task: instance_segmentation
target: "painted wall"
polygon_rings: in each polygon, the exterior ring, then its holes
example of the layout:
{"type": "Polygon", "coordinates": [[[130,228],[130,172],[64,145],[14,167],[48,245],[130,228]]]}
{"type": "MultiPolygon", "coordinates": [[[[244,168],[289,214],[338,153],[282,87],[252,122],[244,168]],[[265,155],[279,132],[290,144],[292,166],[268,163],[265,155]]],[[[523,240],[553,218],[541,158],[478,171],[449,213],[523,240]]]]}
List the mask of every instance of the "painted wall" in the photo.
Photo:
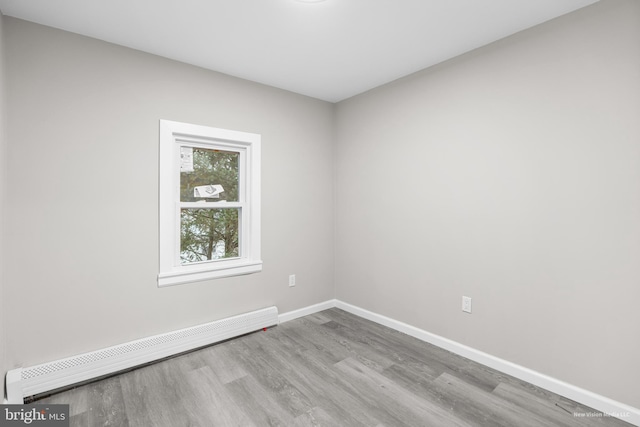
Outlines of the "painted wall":
{"type": "MultiPolygon", "coordinates": [[[[4,49],[4,17],[0,10],[0,236],[4,236],[5,198],[6,168],[5,161],[6,143],[5,132],[6,126],[5,115],[6,111],[5,104],[5,72],[4,49]]],[[[6,371],[5,358],[5,313],[6,311],[4,293],[5,282],[4,277],[4,237],[0,241],[0,378],[4,379],[4,372],[6,371]]],[[[0,401],[4,400],[4,386],[0,395],[0,401]]]]}
{"type": "Polygon", "coordinates": [[[640,375],[636,364],[640,358],[640,285],[640,46],[640,3],[636,0],[604,0],[594,5],[343,102],[337,105],[336,184],[336,298],[412,325],[630,405],[640,407],[640,375]],[[461,312],[461,295],[473,297],[473,315],[461,312]]]}
{"type": "Polygon", "coordinates": [[[47,27],[7,17],[5,25],[8,90],[8,171],[6,253],[7,281],[6,300],[8,368],[44,362],[273,305],[283,313],[333,298],[333,108],[331,104],[47,27]],[[159,289],[157,285],[158,261],[158,128],[160,118],[262,134],[262,237],[263,273],[159,289]],[[297,274],[297,287],[288,287],[288,274],[297,274]]]}

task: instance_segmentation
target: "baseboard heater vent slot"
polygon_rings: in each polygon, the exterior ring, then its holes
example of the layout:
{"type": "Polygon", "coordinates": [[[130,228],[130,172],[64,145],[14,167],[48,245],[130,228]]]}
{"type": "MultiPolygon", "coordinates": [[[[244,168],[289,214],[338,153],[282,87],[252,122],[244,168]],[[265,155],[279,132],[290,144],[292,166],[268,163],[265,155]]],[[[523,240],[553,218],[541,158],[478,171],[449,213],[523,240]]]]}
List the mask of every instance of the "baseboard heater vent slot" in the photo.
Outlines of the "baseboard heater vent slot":
{"type": "Polygon", "coordinates": [[[274,306],[196,326],[138,340],[107,348],[31,367],[14,369],[8,372],[6,378],[6,390],[9,403],[23,403],[25,397],[32,396],[107,375],[167,357],[279,324],[277,308],[274,306]]]}

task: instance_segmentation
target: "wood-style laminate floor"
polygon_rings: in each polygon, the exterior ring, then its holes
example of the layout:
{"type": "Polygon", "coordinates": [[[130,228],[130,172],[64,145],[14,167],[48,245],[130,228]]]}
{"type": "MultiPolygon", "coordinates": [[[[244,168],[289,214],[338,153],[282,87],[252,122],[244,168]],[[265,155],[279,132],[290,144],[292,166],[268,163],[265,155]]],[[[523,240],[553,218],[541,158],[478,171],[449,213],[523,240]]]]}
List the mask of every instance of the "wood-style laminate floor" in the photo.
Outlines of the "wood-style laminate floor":
{"type": "Polygon", "coordinates": [[[85,427],[101,426],[162,427],[202,426],[388,426],[515,426],[630,426],[618,419],[607,417],[577,417],[574,413],[593,415],[596,411],[401,333],[336,309],[332,309],[282,324],[267,331],[254,333],[47,397],[36,403],[70,403],[71,425],[85,427]]]}

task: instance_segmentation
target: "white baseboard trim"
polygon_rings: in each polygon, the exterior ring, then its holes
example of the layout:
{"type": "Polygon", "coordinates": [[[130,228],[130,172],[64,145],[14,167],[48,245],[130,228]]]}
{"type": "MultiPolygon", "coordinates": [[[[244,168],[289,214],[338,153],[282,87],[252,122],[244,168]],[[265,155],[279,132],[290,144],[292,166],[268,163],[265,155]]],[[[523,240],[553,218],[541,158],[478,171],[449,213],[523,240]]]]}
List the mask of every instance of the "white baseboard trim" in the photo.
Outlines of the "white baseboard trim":
{"type": "Polygon", "coordinates": [[[279,314],[278,318],[280,323],[282,323],[302,317],[316,313],[325,310],[336,307],[336,299],[330,300],[320,303],[285,313],[279,314]]]}
{"type": "Polygon", "coordinates": [[[640,409],[613,400],[546,375],[475,349],[454,341],[387,317],[335,299],[335,307],[363,318],[388,327],[437,346],[484,365],[585,405],[601,412],[606,415],[618,418],[636,426],[640,426],[640,409]]]}

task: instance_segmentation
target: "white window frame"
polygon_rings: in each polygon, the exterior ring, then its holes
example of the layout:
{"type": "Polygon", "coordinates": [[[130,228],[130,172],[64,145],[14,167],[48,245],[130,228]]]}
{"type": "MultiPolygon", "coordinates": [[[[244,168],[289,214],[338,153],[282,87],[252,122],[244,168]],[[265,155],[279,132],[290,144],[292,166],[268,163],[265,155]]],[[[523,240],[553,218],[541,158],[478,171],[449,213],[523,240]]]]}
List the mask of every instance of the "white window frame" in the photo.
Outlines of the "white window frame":
{"type": "Polygon", "coordinates": [[[158,286],[161,287],[206,280],[232,276],[256,273],[262,270],[262,263],[260,255],[260,155],[261,135],[166,120],[160,120],[159,185],[159,262],[158,286]],[[180,150],[180,146],[186,146],[240,152],[239,181],[239,202],[225,202],[224,206],[230,208],[239,208],[239,256],[235,258],[214,260],[187,264],[180,264],[180,209],[186,207],[200,208],[204,205],[197,202],[180,202],[180,150]]]}

